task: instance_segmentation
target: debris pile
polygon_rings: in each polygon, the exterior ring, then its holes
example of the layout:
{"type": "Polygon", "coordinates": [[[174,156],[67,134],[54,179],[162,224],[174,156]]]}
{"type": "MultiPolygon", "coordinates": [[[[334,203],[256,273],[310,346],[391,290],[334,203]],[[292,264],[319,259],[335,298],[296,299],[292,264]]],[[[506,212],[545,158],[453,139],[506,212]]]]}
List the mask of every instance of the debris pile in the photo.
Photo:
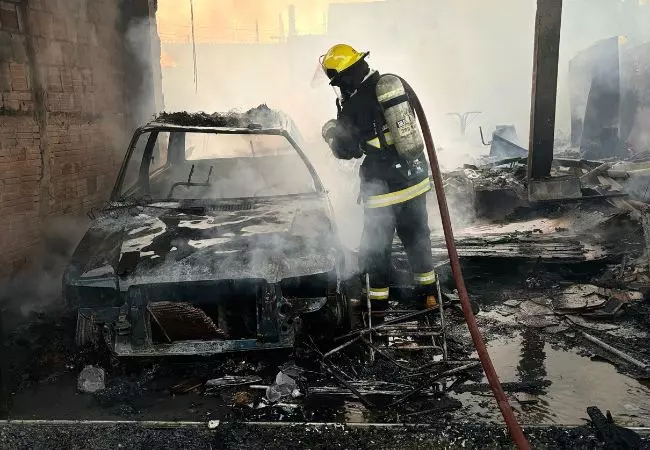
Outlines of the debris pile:
{"type": "Polygon", "coordinates": [[[216,127],[247,128],[252,127],[275,128],[281,128],[286,119],[283,113],[270,109],[267,105],[263,104],[244,112],[232,111],[228,113],[182,112],[162,112],[154,118],[155,122],[160,123],[185,126],[216,127]]]}

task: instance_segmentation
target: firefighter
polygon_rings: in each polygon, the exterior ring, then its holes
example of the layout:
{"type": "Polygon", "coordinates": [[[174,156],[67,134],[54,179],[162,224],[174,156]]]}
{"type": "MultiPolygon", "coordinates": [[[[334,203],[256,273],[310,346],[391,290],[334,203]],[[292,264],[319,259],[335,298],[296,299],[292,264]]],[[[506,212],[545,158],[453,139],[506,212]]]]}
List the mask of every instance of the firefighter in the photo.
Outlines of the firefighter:
{"type": "Polygon", "coordinates": [[[339,44],[331,48],[319,61],[337,94],[337,119],[328,121],[323,127],[322,135],[336,158],[347,160],[366,156],[360,168],[361,187],[359,200],[364,203],[364,223],[361,246],[360,261],[362,272],[369,275],[369,296],[373,310],[382,311],[388,307],[392,243],[396,231],[405,249],[413,275],[416,294],[429,309],[437,305],[436,275],[433,264],[425,195],[431,188],[423,141],[408,94],[400,78],[393,75],[382,75],[370,69],[366,59],[368,52],[360,53],[349,45],[339,44]]]}

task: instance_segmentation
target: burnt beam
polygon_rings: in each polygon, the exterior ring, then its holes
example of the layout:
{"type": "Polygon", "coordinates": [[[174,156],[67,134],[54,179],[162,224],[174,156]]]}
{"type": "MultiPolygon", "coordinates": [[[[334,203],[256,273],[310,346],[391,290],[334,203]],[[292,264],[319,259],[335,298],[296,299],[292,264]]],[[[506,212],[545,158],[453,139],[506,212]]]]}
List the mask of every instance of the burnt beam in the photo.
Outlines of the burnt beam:
{"type": "Polygon", "coordinates": [[[558,69],[560,39],[562,6],[562,0],[537,0],[537,5],[534,48],[533,83],[532,90],[531,113],[530,142],[528,160],[528,178],[536,179],[549,177],[553,158],[558,69]]]}

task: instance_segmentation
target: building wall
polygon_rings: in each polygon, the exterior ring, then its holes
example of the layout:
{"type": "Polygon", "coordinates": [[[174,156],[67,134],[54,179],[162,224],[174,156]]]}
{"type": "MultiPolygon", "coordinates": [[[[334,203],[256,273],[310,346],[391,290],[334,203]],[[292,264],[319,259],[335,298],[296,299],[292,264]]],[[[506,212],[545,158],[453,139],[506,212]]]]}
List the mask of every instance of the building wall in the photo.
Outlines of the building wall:
{"type": "Polygon", "coordinates": [[[650,79],[647,74],[650,73],[650,42],[648,42],[629,50],[629,52],[626,56],[624,70],[627,70],[631,79],[630,82],[635,109],[634,116],[627,142],[631,148],[635,153],[650,152],[650,79]]]}
{"type": "Polygon", "coordinates": [[[114,0],[0,0],[0,250],[0,279],[11,276],[26,266],[30,259],[37,256],[42,242],[43,233],[51,219],[67,215],[78,216],[101,204],[107,199],[123,154],[125,141],[135,125],[124,113],[130,101],[122,94],[130,71],[123,58],[125,44],[124,29],[129,20],[122,12],[122,4],[114,0]]]}

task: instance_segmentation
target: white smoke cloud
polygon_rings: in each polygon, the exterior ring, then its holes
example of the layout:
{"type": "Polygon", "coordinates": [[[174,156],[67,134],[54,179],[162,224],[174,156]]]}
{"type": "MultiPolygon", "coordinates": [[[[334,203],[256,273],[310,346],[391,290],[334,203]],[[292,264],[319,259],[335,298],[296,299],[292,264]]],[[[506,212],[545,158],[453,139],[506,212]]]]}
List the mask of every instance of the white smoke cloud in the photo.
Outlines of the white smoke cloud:
{"type": "MultiPolygon", "coordinates": [[[[421,99],[428,117],[442,167],[449,171],[490,151],[480,143],[478,127],[482,125],[488,139],[497,125],[514,124],[522,143],[528,143],[536,1],[532,0],[496,0],[489,2],[478,0],[389,0],[362,5],[338,5],[330,11],[327,35],[299,37],[286,43],[270,44],[197,44],[198,93],[195,92],[191,44],[163,44],[163,51],[174,63],[163,70],[163,85],[167,110],[213,111],[242,110],[263,103],[286,112],[295,120],[307,143],[306,150],[330,192],[345,241],[353,243],[360,237],[362,209],[356,202],[359,176],[352,171],[342,170],[320,138],[321,125],[336,114],[334,92],[325,84],[315,88],[311,84],[318,59],[331,45],[344,42],[371,52],[369,59],[372,68],[402,76],[411,84],[421,99]],[[464,137],[460,135],[458,119],[447,114],[481,111],[469,125],[464,137]]],[[[576,53],[597,40],[624,31],[627,21],[605,21],[621,9],[618,1],[571,0],[565,2],[560,66],[557,128],[562,135],[569,135],[570,119],[568,88],[568,62],[576,53]]]]}

